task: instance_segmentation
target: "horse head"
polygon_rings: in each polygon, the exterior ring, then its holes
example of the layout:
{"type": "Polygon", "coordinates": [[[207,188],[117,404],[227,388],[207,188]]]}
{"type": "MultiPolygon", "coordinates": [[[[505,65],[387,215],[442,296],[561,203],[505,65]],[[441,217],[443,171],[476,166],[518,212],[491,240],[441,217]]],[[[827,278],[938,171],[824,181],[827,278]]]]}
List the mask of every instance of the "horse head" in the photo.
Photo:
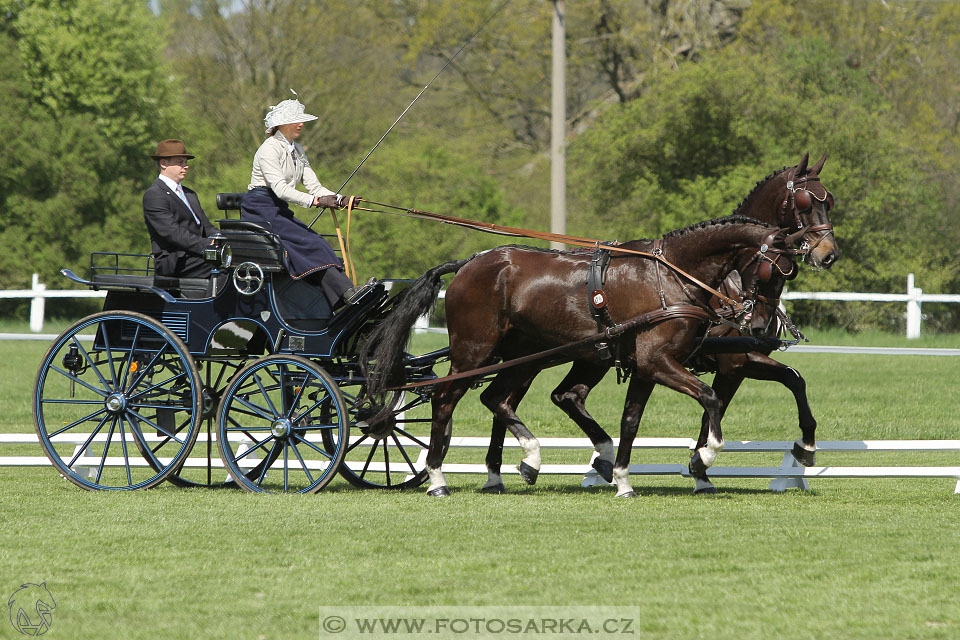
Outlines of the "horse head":
{"type": "Polygon", "coordinates": [[[754,218],[790,231],[787,242],[798,246],[801,254],[815,269],[828,269],[839,259],[840,253],[828,214],[834,208],[834,197],[822,184],[819,176],[828,154],[824,154],[813,166],[808,166],[809,155],[805,153],[797,165],[780,170],[759,183],[738,208],[736,213],[754,218]]]}

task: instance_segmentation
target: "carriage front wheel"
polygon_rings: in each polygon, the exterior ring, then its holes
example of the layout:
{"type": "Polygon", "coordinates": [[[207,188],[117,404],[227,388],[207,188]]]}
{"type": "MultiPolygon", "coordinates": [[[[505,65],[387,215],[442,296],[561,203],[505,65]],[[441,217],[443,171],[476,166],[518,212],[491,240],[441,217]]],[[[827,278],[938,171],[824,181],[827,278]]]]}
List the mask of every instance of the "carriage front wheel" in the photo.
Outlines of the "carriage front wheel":
{"type": "Polygon", "coordinates": [[[231,478],[247,491],[313,493],[322,489],[334,478],[343,459],[349,437],[349,418],[339,387],[324,370],[309,360],[298,356],[272,355],[254,361],[239,371],[224,391],[217,417],[217,438],[221,456],[231,478]]]}
{"type": "Polygon", "coordinates": [[[102,312],[86,317],[60,333],[48,350],[39,367],[34,385],[33,408],[36,432],[44,452],[63,477],[85,489],[129,490],[153,487],[181,468],[197,438],[202,400],[200,376],[183,341],[160,322],[148,316],[131,312],[102,312]]]}

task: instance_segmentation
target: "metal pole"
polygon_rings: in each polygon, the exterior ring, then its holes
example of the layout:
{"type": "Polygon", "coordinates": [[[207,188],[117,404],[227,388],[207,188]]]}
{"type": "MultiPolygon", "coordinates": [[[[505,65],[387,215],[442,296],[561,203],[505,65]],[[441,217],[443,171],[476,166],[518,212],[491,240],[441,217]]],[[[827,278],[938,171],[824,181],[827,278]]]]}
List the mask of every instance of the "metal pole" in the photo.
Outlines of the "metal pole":
{"type": "MultiPolygon", "coordinates": [[[[552,77],[551,186],[551,233],[566,234],[565,159],[566,115],[565,102],[565,25],[564,0],[553,0],[554,9],[552,24],[552,77]]],[[[551,248],[562,249],[566,246],[559,242],[551,242],[551,248]]]]}

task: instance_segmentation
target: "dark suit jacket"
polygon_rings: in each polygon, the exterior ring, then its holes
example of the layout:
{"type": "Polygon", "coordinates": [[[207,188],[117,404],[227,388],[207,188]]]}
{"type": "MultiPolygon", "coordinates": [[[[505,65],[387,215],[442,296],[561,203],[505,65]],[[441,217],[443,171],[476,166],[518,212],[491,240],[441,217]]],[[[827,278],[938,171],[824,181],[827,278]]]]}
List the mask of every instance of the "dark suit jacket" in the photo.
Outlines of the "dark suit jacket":
{"type": "Polygon", "coordinates": [[[143,211],[146,224],[150,235],[157,274],[167,276],[178,276],[177,262],[185,258],[194,261],[203,261],[203,249],[209,244],[208,237],[216,234],[216,229],[203,212],[196,194],[192,189],[182,186],[185,196],[202,224],[197,225],[189,209],[169,187],[158,178],[145,192],[143,198],[143,211]]]}

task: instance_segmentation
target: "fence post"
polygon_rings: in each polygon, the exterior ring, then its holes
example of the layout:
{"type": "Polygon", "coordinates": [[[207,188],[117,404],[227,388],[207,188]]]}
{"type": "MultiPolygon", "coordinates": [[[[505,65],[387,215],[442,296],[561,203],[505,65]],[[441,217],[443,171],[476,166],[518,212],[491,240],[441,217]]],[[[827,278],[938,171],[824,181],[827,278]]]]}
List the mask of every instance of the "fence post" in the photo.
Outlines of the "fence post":
{"type": "Polygon", "coordinates": [[[34,333],[38,333],[42,332],[44,320],[45,306],[45,296],[43,295],[46,289],[46,285],[39,282],[39,277],[37,273],[32,274],[32,291],[37,294],[32,298],[30,314],[30,330],[34,333]]]}
{"type": "Polygon", "coordinates": [[[907,304],[906,338],[911,339],[920,338],[922,317],[921,310],[921,303],[922,289],[914,287],[915,280],[913,273],[909,273],[907,277],[907,294],[909,298],[907,304]]]}

